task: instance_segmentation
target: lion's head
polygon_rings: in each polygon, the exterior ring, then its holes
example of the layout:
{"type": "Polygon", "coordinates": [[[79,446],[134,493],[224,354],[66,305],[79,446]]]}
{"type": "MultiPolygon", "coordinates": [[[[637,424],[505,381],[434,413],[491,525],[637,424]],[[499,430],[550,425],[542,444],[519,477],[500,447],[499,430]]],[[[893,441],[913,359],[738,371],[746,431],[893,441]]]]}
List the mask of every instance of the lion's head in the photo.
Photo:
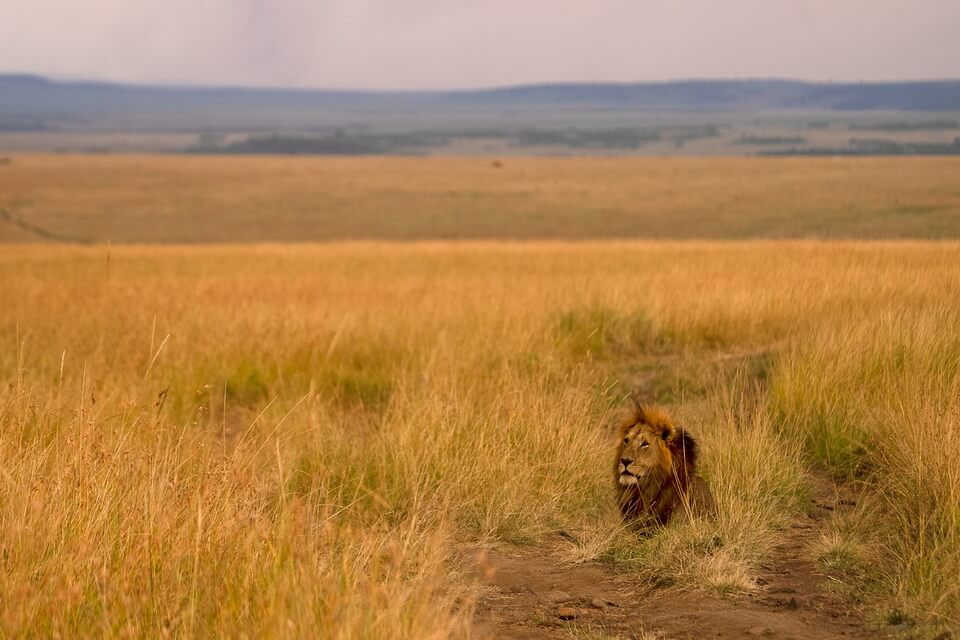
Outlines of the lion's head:
{"type": "Polygon", "coordinates": [[[669,474],[673,466],[672,456],[668,444],[676,435],[676,429],[667,415],[658,410],[638,405],[633,414],[621,427],[617,455],[617,469],[618,483],[624,486],[635,485],[655,474],[669,474]]]}
{"type": "Polygon", "coordinates": [[[688,488],[694,484],[698,493],[709,492],[701,478],[696,476],[697,446],[693,438],[681,428],[677,427],[667,413],[661,409],[633,400],[631,409],[621,424],[618,434],[619,439],[614,466],[614,476],[619,507],[624,517],[629,519],[650,517],[662,523],[666,522],[673,510],[686,499],[688,488]]]}

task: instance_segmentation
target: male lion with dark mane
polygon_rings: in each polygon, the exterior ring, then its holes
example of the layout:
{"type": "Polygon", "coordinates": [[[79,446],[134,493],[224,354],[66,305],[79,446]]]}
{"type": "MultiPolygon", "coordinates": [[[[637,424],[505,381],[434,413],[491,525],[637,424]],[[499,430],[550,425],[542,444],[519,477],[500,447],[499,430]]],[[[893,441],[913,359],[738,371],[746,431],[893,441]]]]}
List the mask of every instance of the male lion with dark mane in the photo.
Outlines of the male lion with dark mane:
{"type": "Polygon", "coordinates": [[[697,473],[698,446],[692,436],[683,429],[676,427],[668,414],[661,409],[643,404],[634,399],[632,407],[620,427],[614,474],[618,505],[624,519],[642,525],[665,525],[679,507],[686,514],[712,514],[715,509],[715,500],[707,484],[697,473]]]}

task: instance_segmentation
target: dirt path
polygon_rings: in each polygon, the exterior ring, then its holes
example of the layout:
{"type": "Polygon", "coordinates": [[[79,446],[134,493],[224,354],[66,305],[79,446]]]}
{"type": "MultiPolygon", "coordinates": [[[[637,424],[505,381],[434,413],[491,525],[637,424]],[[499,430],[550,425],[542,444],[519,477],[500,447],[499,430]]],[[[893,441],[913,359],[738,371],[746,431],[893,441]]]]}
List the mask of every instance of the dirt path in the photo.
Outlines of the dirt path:
{"type": "Polygon", "coordinates": [[[6,222],[20,229],[26,233],[47,241],[70,243],[89,244],[93,241],[89,239],[70,236],[51,231],[16,216],[8,210],[0,208],[0,222],[6,222]]]}
{"type": "Polygon", "coordinates": [[[656,589],[600,563],[566,564],[542,549],[503,547],[473,549],[480,587],[474,625],[477,636],[489,638],[659,638],[682,639],[717,638],[787,638],[800,639],[879,638],[885,635],[866,626],[862,614],[854,605],[823,587],[829,579],[804,557],[804,552],[815,539],[823,520],[852,503],[843,491],[825,479],[815,479],[813,499],[807,514],[787,528],[758,577],[758,589],[748,595],[722,597],[700,592],[656,589]]]}

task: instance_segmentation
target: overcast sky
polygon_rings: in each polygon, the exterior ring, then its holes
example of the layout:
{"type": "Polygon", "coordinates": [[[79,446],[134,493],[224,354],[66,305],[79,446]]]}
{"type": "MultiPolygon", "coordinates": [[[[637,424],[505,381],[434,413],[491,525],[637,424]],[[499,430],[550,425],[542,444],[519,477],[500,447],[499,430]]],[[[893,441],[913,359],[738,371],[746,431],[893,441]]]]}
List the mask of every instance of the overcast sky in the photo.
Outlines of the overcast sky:
{"type": "Polygon", "coordinates": [[[844,81],[937,78],[960,78],[960,0],[0,0],[0,71],[21,71],[123,81],[350,88],[447,88],[562,81],[645,81],[678,78],[780,77],[844,81]]]}

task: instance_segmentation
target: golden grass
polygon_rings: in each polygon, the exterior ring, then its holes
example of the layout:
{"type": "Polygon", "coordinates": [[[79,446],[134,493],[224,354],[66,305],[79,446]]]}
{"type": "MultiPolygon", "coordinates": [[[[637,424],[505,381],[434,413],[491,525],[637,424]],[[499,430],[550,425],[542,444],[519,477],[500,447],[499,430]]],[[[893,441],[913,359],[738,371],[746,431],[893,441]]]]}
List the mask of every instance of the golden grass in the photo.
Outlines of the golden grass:
{"type": "Polygon", "coordinates": [[[956,403],[960,354],[960,247],[951,243],[616,243],[167,247],[6,247],[0,255],[0,596],[0,635],[443,637],[469,634],[470,592],[455,570],[458,543],[494,539],[538,544],[559,528],[576,536],[572,558],[604,558],[654,579],[728,591],[747,589],[780,527],[802,503],[808,469],[819,466],[869,485],[868,499],[820,550],[873,555],[877,602],[939,624],[955,624],[960,614],[954,580],[960,555],[960,428],[956,403]],[[625,393],[641,380],[703,441],[705,473],[721,504],[718,520],[673,527],[648,540],[620,530],[610,494],[610,422],[625,393]]]}
{"type": "Polygon", "coordinates": [[[357,158],[16,155],[0,169],[0,210],[33,227],[33,231],[0,219],[0,241],[38,241],[45,232],[57,238],[121,242],[244,242],[346,239],[408,239],[771,238],[927,238],[960,237],[960,195],[955,177],[960,171],[960,160],[949,158],[668,158],[508,158],[498,170],[488,158],[357,158]]]}

